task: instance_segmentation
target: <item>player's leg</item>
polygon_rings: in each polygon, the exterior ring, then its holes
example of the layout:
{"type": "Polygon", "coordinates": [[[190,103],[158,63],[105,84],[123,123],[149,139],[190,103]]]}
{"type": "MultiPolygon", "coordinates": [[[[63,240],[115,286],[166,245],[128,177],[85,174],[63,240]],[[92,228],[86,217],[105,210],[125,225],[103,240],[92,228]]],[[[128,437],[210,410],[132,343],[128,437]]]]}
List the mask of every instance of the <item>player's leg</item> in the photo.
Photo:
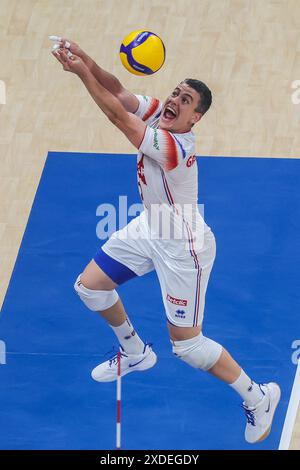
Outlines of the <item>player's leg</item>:
{"type": "MultiPolygon", "coordinates": [[[[171,341],[175,350],[175,345],[177,345],[178,351],[183,347],[189,345],[188,341],[190,340],[190,345],[199,342],[199,338],[203,339],[203,349],[205,348],[205,361],[209,355],[212,359],[205,365],[203,364],[200,368],[200,362],[196,362],[197,368],[207,370],[221,380],[229,384],[235,382],[241,374],[241,368],[237,362],[232,357],[227,350],[217,343],[213,342],[202,335],[202,326],[192,327],[180,327],[173,325],[169,322],[167,324],[171,341]]],[[[261,393],[259,393],[259,398],[261,398],[261,393]]]]}
{"type": "MultiPolygon", "coordinates": [[[[203,335],[201,326],[193,327],[178,327],[168,322],[168,328],[170,337],[173,347],[174,354],[188,364],[192,366],[209,372],[213,375],[228,384],[234,384],[241,375],[242,370],[238,363],[233,358],[224,347],[203,335]]],[[[241,386],[240,393],[243,399],[250,405],[255,405],[263,396],[259,386],[248,378],[245,384],[244,391],[241,386]],[[252,384],[252,390],[249,389],[252,384]]]]}
{"type": "Polygon", "coordinates": [[[267,437],[270,432],[275,411],[280,399],[280,387],[275,383],[271,382],[267,384],[258,384],[250,378],[224,347],[212,340],[204,336],[198,327],[183,328],[168,324],[174,354],[189,365],[196,368],[206,371],[228,384],[243,398],[243,407],[246,413],[247,423],[245,433],[245,438],[249,443],[253,443],[261,441],[267,437]]]}
{"type": "MultiPolygon", "coordinates": [[[[114,291],[118,286],[100,267],[93,259],[86,267],[83,272],[80,276],[80,281],[85,288],[88,289],[98,291],[114,291]]],[[[116,302],[113,305],[98,312],[109,324],[111,326],[117,327],[121,325],[126,321],[127,317],[124,307],[120,298],[118,297],[116,302]]]]}
{"type": "MultiPolygon", "coordinates": [[[[115,289],[119,285],[135,277],[153,269],[151,262],[142,252],[141,244],[136,239],[133,244],[130,239],[130,235],[133,230],[132,225],[137,225],[138,221],[132,221],[126,240],[117,231],[98,252],[82,273],[77,279],[74,286],[77,293],[86,306],[91,310],[100,314],[108,323],[117,337],[120,345],[122,356],[122,375],[135,370],[144,370],[154,365],[156,361],[156,356],[149,345],[143,342],[134,329],[129,319],[122,303],[115,289]]],[[[97,366],[92,372],[92,377],[98,381],[109,381],[116,380],[116,362],[115,357],[97,366]]]]}
{"type": "MultiPolygon", "coordinates": [[[[225,348],[218,345],[215,349],[216,353],[216,358],[218,358],[214,365],[208,370],[210,373],[228,384],[232,384],[238,379],[241,374],[241,368],[237,362],[236,362],[225,348]]],[[[168,327],[170,338],[173,343],[183,341],[189,340],[193,338],[198,338],[202,330],[202,326],[192,327],[178,327],[168,322],[168,327]]],[[[250,402],[256,401],[257,398],[252,397],[248,398],[250,402]]],[[[260,399],[262,395],[260,392],[257,397],[260,399]]],[[[248,388],[249,386],[247,382],[248,388]]]]}
{"type": "Polygon", "coordinates": [[[157,273],[160,281],[168,322],[168,327],[174,355],[191,366],[209,372],[231,386],[243,399],[248,422],[246,429],[246,439],[250,442],[255,442],[266,437],[270,429],[274,413],[280,397],[280,389],[276,384],[260,385],[251,380],[229,353],[218,343],[202,334],[202,325],[206,291],[210,274],[215,256],[215,242],[212,234],[207,234],[203,251],[194,256],[183,258],[180,262],[168,259],[161,263],[162,256],[155,261],[157,273]]]}

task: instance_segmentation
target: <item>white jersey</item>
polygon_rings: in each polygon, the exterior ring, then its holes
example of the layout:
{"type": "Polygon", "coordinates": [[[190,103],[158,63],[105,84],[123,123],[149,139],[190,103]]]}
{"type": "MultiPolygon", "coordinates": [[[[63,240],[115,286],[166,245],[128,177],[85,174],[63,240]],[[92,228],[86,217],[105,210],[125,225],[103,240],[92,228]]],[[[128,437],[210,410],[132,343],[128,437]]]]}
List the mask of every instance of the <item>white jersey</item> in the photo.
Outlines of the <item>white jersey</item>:
{"type": "Polygon", "coordinates": [[[147,125],[143,139],[140,145],[137,160],[137,171],[139,191],[144,205],[149,225],[158,238],[169,238],[161,235],[162,229],[157,223],[153,223],[153,214],[159,210],[164,220],[171,220],[170,226],[171,238],[181,238],[189,239],[193,235],[195,241],[195,232],[203,234],[209,230],[198,211],[198,170],[195,153],[195,137],[192,131],[184,133],[173,133],[158,128],[162,107],[162,102],[155,98],[140,95],[136,95],[139,101],[139,106],[135,114],[141,118],[147,125]]]}
{"type": "Polygon", "coordinates": [[[214,235],[204,222],[198,210],[197,200],[198,192],[198,174],[195,156],[195,141],[193,133],[174,134],[158,128],[162,105],[159,100],[148,97],[138,96],[140,105],[136,113],[147,125],[139,150],[137,161],[138,169],[138,183],[145,210],[122,229],[114,233],[95,255],[94,260],[103,271],[118,285],[136,276],[141,276],[155,270],[161,287],[162,296],[168,320],[171,324],[181,327],[193,327],[202,325],[207,285],[215,257],[216,247],[214,235]]]}

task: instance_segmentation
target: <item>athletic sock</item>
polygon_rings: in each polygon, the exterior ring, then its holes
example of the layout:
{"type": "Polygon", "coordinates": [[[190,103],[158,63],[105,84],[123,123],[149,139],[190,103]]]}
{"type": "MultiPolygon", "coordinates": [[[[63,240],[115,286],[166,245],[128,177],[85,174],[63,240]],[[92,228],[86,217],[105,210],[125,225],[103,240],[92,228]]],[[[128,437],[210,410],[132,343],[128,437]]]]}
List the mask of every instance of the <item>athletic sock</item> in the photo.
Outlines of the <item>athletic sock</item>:
{"type": "Polygon", "coordinates": [[[145,346],[144,342],[140,338],[134,329],[128,318],[127,318],[123,324],[117,327],[111,326],[118,339],[121,346],[127,354],[136,354],[134,355],[142,354],[145,346]]]}
{"type": "Polygon", "coordinates": [[[263,398],[264,395],[260,388],[258,384],[252,381],[246,374],[242,369],[241,373],[237,380],[229,385],[244,399],[246,406],[251,407],[255,407],[259,401],[263,398]]]}

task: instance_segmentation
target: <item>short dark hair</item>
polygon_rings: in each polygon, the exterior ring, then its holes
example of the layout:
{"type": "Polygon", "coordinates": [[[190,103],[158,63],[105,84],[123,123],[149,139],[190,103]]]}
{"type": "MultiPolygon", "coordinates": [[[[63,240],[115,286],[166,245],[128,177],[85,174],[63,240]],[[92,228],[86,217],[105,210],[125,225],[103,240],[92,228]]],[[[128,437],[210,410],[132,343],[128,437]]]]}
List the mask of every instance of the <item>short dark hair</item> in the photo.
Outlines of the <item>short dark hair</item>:
{"type": "Polygon", "coordinates": [[[206,84],[201,81],[200,80],[188,78],[184,80],[184,84],[185,83],[192,88],[197,91],[200,96],[200,99],[195,111],[201,113],[203,116],[210,107],[212,102],[212,95],[210,90],[207,86],[206,84]]]}

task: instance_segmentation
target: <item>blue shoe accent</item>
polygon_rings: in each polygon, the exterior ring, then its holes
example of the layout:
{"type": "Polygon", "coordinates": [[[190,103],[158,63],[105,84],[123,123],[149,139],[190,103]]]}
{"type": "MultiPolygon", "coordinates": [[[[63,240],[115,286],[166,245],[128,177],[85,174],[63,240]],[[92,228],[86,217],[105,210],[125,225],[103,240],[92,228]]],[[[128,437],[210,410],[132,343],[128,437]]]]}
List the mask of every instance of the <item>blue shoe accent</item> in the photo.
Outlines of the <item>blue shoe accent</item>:
{"type": "Polygon", "coordinates": [[[139,364],[145,360],[146,358],[145,356],[144,358],[137,362],[133,364],[129,364],[128,367],[130,367],[130,368],[135,366],[139,364]]]}
{"type": "Polygon", "coordinates": [[[243,409],[244,409],[247,421],[247,423],[252,424],[250,425],[255,426],[255,417],[253,411],[254,410],[250,410],[248,409],[243,405],[242,404],[243,409]]]}

